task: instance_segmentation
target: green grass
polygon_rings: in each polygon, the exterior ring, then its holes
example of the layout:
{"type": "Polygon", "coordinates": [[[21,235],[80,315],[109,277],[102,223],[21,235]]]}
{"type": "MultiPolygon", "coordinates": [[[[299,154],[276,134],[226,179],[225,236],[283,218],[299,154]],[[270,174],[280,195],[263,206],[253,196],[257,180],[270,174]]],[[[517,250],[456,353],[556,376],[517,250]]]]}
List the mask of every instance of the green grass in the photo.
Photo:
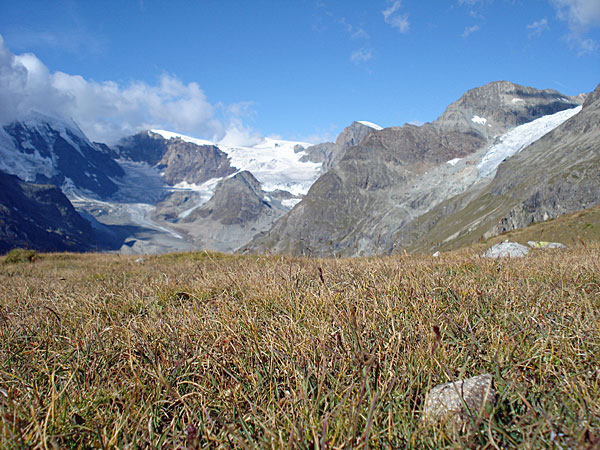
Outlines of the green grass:
{"type": "Polygon", "coordinates": [[[46,255],[30,264],[0,264],[0,448],[119,448],[433,448],[595,448],[600,434],[600,244],[591,242],[558,252],[541,251],[521,260],[484,260],[468,250],[436,258],[412,256],[325,260],[260,256],[240,257],[203,253],[145,257],[139,264],[136,257],[109,255],[46,255]],[[489,372],[500,398],[490,417],[470,434],[454,434],[442,427],[428,427],[419,419],[426,392],[437,384],[489,372]],[[435,345],[433,326],[441,330],[441,345],[435,345]]]}

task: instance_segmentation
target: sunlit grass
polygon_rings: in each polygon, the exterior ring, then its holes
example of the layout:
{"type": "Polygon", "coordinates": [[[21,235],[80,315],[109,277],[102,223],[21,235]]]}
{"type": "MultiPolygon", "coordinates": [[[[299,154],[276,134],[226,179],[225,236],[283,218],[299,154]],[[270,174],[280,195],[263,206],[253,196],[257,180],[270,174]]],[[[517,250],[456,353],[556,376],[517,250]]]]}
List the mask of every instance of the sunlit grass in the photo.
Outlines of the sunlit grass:
{"type": "Polygon", "coordinates": [[[537,251],[527,258],[495,261],[464,253],[438,258],[412,256],[347,260],[327,260],[197,253],[138,258],[110,255],[40,255],[32,261],[0,264],[0,440],[2,448],[390,448],[550,448],[554,446],[593,448],[600,434],[600,245],[588,243],[566,251],[537,251]],[[492,414],[475,433],[457,436],[442,428],[429,428],[419,420],[426,391],[437,384],[487,372],[492,373],[499,400],[492,414]],[[435,340],[434,326],[440,329],[441,341],[435,340]]]}

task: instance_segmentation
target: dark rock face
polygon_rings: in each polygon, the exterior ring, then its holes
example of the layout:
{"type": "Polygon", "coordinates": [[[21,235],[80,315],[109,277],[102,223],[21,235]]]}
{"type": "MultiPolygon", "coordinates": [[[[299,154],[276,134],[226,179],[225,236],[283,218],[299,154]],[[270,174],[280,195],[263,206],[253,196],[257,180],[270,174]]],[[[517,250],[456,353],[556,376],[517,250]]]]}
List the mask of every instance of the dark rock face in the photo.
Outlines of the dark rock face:
{"type": "Polygon", "coordinates": [[[94,238],[91,225],[77,213],[69,201],[56,186],[34,184],[24,182],[17,177],[0,172],[0,253],[19,247],[32,249],[40,251],[87,251],[93,248],[94,238]]]}
{"type": "Polygon", "coordinates": [[[450,106],[442,116],[433,123],[418,127],[411,125],[389,128],[378,131],[371,129],[361,139],[359,145],[350,146],[328,172],[318,179],[303,200],[288,214],[278,221],[269,232],[255,239],[248,248],[256,251],[273,250],[278,252],[323,255],[337,254],[348,255],[372,254],[390,252],[398,240],[403,241],[404,227],[445,200],[470,188],[473,170],[468,167],[456,175],[447,175],[447,162],[456,158],[467,158],[481,150],[497,136],[521,124],[548,114],[578,106],[583,99],[567,97],[555,91],[542,91],[505,82],[495,82],[470,91],[450,106]],[[437,172],[444,176],[435,177],[437,172]]]}
{"type": "Polygon", "coordinates": [[[161,136],[152,132],[144,131],[122,139],[114,146],[117,154],[122,158],[137,162],[144,162],[151,166],[154,166],[159,163],[168,150],[168,141],[161,136]]]}
{"type": "Polygon", "coordinates": [[[40,158],[39,169],[31,181],[62,186],[69,178],[75,187],[92,192],[101,197],[106,197],[116,192],[118,188],[110,177],[122,177],[124,173],[121,167],[113,159],[110,153],[103,148],[92,144],[74,124],[57,123],[54,119],[36,113],[35,121],[13,122],[3,127],[4,132],[10,136],[16,152],[40,158]],[[49,163],[52,168],[46,167],[49,163]]]}
{"type": "Polygon", "coordinates": [[[227,155],[215,146],[209,145],[198,145],[184,141],[180,138],[172,139],[166,139],[158,134],[150,132],[142,132],[124,139],[117,144],[116,149],[121,157],[138,162],[145,162],[152,166],[158,165],[161,169],[165,181],[169,184],[173,185],[183,181],[193,184],[200,184],[212,178],[219,178],[235,173],[236,169],[231,166],[227,155]]]}

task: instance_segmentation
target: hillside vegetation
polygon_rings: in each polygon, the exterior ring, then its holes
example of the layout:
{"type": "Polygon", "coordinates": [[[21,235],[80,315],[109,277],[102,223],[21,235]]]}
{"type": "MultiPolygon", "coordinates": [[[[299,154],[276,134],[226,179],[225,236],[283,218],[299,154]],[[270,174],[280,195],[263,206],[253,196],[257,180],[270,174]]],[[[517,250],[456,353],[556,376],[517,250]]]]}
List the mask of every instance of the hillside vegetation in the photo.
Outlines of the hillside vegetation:
{"type": "Polygon", "coordinates": [[[210,448],[596,448],[600,440],[600,244],[586,241],[563,251],[537,250],[524,259],[487,260],[470,251],[433,257],[407,256],[355,259],[312,259],[196,253],[146,257],[87,254],[47,254],[0,263],[0,448],[178,448],[187,449],[210,448]],[[460,434],[441,426],[433,428],[420,420],[425,394],[436,384],[490,372],[499,398],[492,412],[472,432],[460,434]]]}

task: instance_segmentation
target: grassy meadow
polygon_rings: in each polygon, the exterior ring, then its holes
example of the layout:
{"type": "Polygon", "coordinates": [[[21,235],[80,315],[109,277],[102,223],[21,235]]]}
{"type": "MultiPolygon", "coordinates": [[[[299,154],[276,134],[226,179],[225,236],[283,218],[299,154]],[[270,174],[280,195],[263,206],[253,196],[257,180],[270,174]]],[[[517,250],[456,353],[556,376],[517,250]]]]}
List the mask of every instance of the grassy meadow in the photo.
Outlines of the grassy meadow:
{"type": "Polygon", "coordinates": [[[144,257],[91,254],[45,254],[14,260],[0,259],[0,447],[9,449],[265,448],[330,449],[353,448],[598,448],[600,444],[600,243],[579,242],[567,250],[537,250],[524,259],[487,260],[468,250],[440,256],[405,256],[353,259],[310,259],[272,256],[232,256],[205,252],[144,257]],[[425,395],[434,385],[490,372],[499,399],[491,413],[472,432],[459,434],[443,426],[430,426],[420,420],[425,395]]]}

